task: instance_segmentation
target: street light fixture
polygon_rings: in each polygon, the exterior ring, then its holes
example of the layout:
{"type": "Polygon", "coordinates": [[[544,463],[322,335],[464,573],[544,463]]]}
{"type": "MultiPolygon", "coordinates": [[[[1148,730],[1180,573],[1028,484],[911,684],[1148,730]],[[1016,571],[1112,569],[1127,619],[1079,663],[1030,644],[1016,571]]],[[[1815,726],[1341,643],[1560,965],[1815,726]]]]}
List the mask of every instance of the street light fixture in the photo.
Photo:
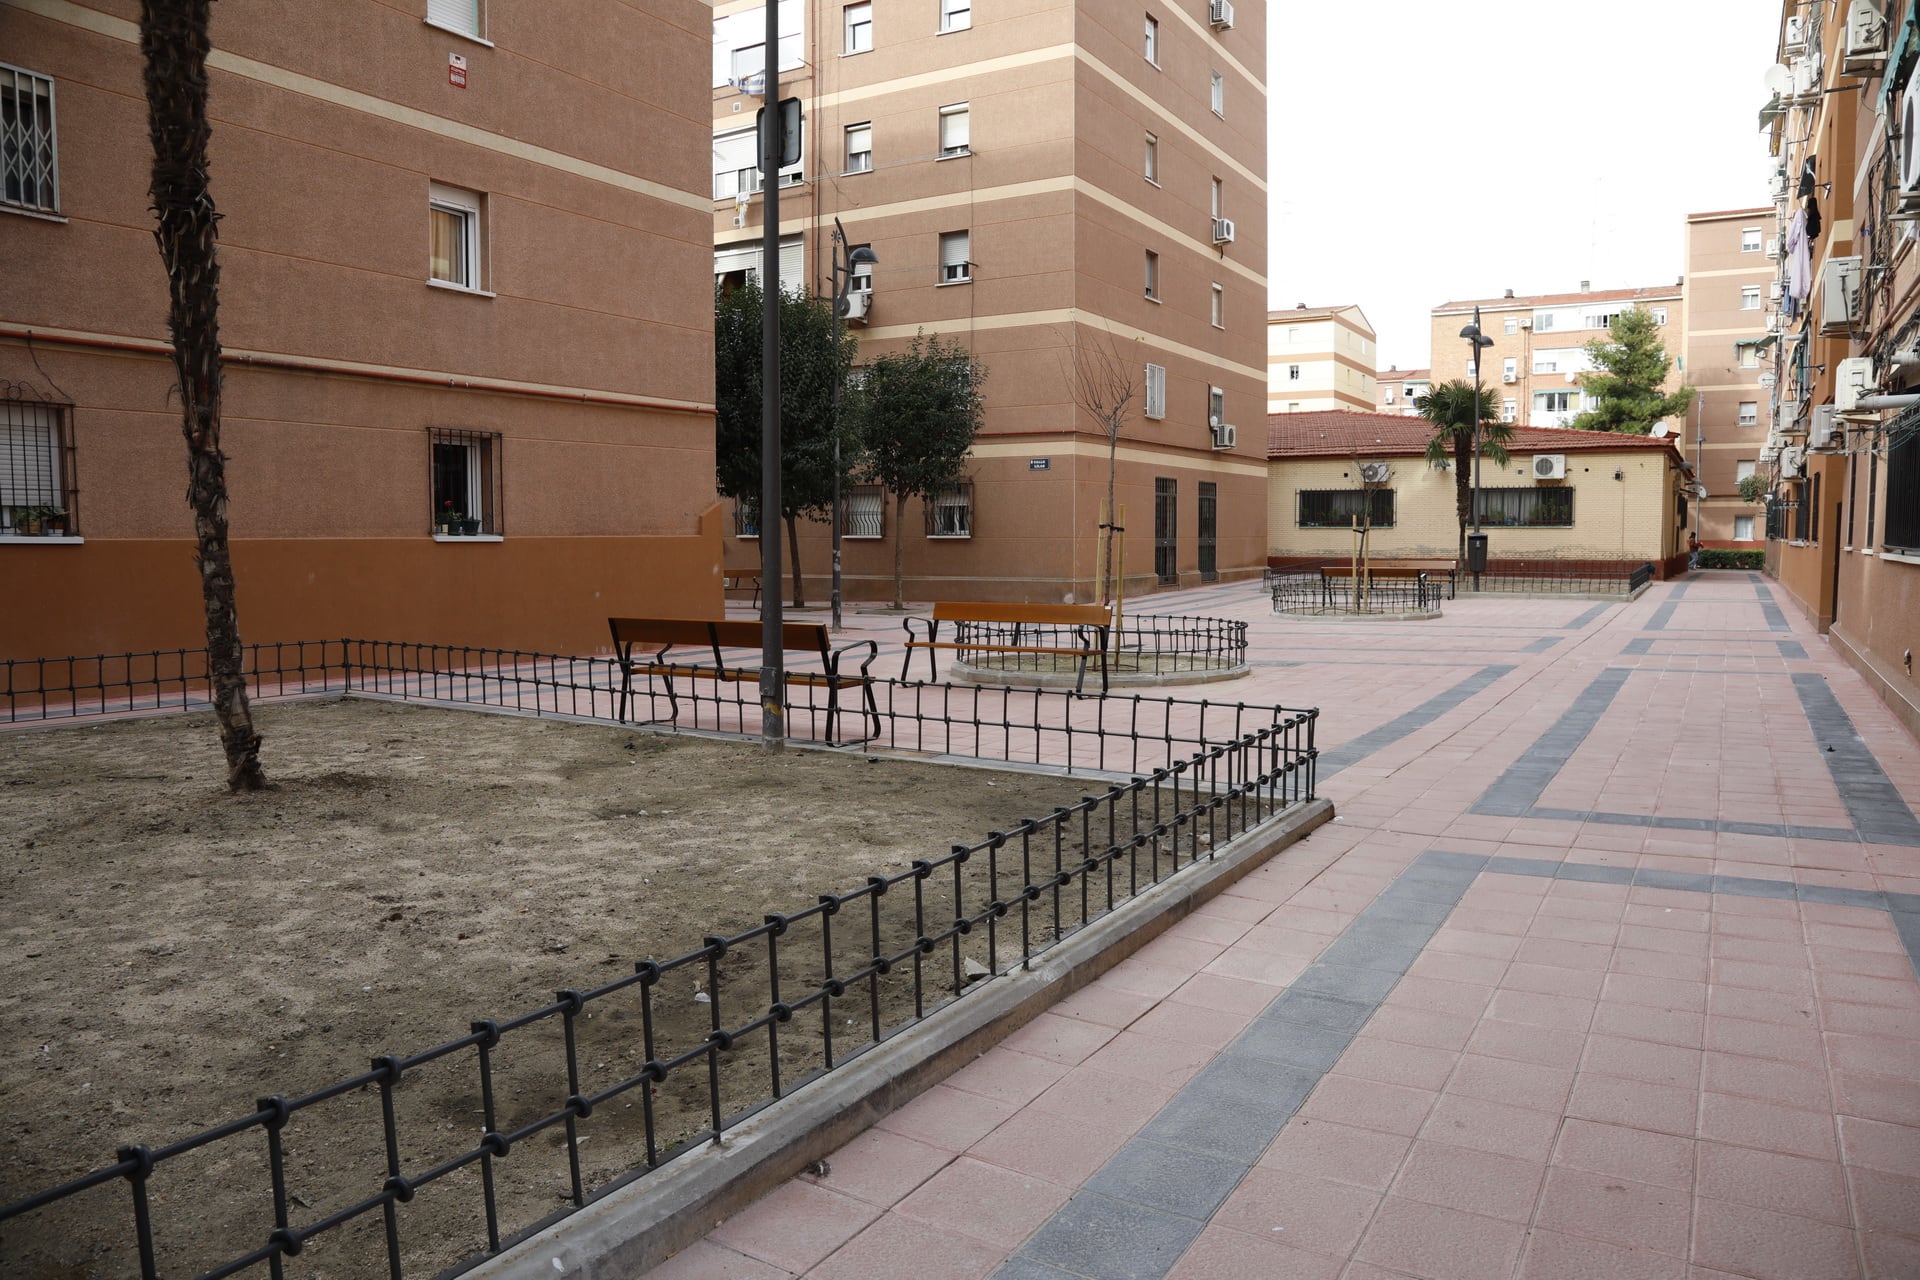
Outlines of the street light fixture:
{"type": "Polygon", "coordinates": [[[862,246],[847,252],[843,228],[836,216],[831,238],[833,249],[832,276],[834,326],[833,331],[835,375],[832,387],[832,408],[833,452],[831,629],[837,633],[842,627],[842,535],[843,531],[840,403],[841,383],[845,379],[839,367],[843,328],[855,267],[876,265],[879,260],[870,247],[862,246]]]}
{"type": "Polygon", "coordinates": [[[1473,467],[1472,484],[1473,531],[1469,541],[1469,569],[1473,572],[1477,591],[1486,561],[1486,542],[1482,527],[1480,479],[1480,430],[1482,411],[1482,352],[1494,345],[1494,340],[1482,332],[1480,307],[1475,305],[1472,322],[1460,330],[1460,336],[1468,342],[1474,378],[1474,400],[1472,408],[1471,446],[1473,467]]]}

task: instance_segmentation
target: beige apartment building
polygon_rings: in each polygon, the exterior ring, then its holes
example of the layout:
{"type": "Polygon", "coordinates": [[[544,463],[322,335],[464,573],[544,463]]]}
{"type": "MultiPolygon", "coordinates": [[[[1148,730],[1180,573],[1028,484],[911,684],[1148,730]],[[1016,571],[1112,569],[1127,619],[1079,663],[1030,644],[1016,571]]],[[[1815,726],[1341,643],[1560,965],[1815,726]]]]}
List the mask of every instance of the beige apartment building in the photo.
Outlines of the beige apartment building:
{"type": "MultiPolygon", "coordinates": [[[[851,324],[864,358],[900,347],[922,331],[964,344],[987,369],[986,422],[963,485],[929,505],[909,502],[903,528],[892,527],[892,502],[864,485],[849,494],[844,541],[845,592],[850,600],[890,597],[896,539],[902,539],[908,598],[1084,601],[1096,597],[1098,526],[1109,473],[1107,434],[1072,398],[1072,370],[1087,351],[1111,349],[1132,372],[1136,393],[1116,454],[1129,592],[1260,572],[1265,550],[1263,409],[1266,390],[1265,6],[1202,0],[1128,7],[1069,0],[977,9],[966,0],[786,0],[778,13],[777,96],[802,101],[806,144],[802,162],[781,176],[782,283],[831,294],[834,219],[879,261],[855,280],[851,324]]],[[[712,8],[713,256],[715,279],[759,271],[764,202],[753,163],[753,115],[763,101],[765,7],[724,1],[712,8]]],[[[797,547],[811,600],[828,595],[830,527],[802,526],[797,547]]],[[[758,543],[738,514],[728,533],[728,560],[754,562],[758,543]]]]}
{"type": "MultiPolygon", "coordinates": [[[[692,613],[718,608],[722,514],[713,500],[711,225],[698,49],[709,40],[710,10],[693,0],[636,0],[595,9],[593,22],[556,23],[545,0],[331,0],[290,23],[283,6],[234,0],[213,7],[210,82],[212,194],[219,208],[225,447],[241,629],[247,642],[345,636],[586,651],[603,645],[609,612],[692,613]]],[[[150,157],[135,6],[113,0],[12,0],[0,6],[0,101],[8,130],[0,203],[0,461],[0,656],[22,657],[201,646],[205,640],[162,272],[147,206],[150,157]]]]}
{"type": "Polygon", "coordinates": [[[1302,303],[1292,310],[1268,313],[1268,412],[1273,413],[1347,410],[1370,411],[1375,407],[1376,333],[1358,305],[1311,308],[1302,303]]]}
{"type": "Polygon", "coordinates": [[[1419,416],[1415,403],[1418,398],[1427,394],[1431,385],[1431,369],[1423,368],[1401,371],[1395,365],[1386,370],[1379,371],[1376,378],[1376,397],[1375,412],[1399,416],[1419,416]]]}
{"type": "Polygon", "coordinates": [[[1691,530],[1705,547],[1760,548],[1765,532],[1765,507],[1739,497],[1739,482],[1755,473],[1768,430],[1770,392],[1775,380],[1769,353],[1768,308],[1781,289],[1775,279],[1781,254],[1772,206],[1688,215],[1687,226],[1686,322],[1684,340],[1685,377],[1697,393],[1679,438],[1707,495],[1692,504],[1691,530]]]}
{"type": "MultiPolygon", "coordinates": [[[[1450,301],[1431,310],[1431,377],[1434,382],[1474,379],[1473,359],[1467,340],[1458,335],[1480,308],[1482,333],[1494,340],[1482,357],[1482,382],[1496,393],[1503,421],[1546,427],[1564,427],[1589,405],[1578,376],[1592,367],[1583,347],[1590,339],[1607,339],[1610,323],[1620,313],[1636,305],[1644,307],[1673,335],[1667,349],[1678,356],[1685,317],[1682,284],[1669,286],[1595,290],[1584,280],[1579,290],[1568,293],[1518,296],[1510,289],[1502,297],[1450,301]]],[[[1677,361],[1667,386],[1676,388],[1683,379],[1677,361]]]]}

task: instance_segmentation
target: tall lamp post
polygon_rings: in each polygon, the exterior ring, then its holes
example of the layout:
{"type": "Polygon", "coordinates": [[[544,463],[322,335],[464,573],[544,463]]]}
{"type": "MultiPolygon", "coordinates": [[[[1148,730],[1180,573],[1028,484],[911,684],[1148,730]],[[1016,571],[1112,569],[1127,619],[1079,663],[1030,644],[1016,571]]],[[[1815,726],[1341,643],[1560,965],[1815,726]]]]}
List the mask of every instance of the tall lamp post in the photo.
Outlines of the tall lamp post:
{"type": "Polygon", "coordinates": [[[878,259],[870,247],[862,246],[847,252],[843,229],[837,216],[831,236],[833,248],[832,279],[834,327],[833,332],[835,374],[832,390],[833,453],[831,629],[836,632],[842,630],[842,539],[843,533],[840,398],[844,375],[839,367],[843,328],[855,266],[878,264],[878,259]]]}
{"type": "Polygon", "coordinates": [[[1460,336],[1468,342],[1474,378],[1475,399],[1472,407],[1473,421],[1471,430],[1473,531],[1469,539],[1469,568],[1474,576],[1475,590],[1480,588],[1480,576],[1486,565],[1486,540],[1482,528],[1480,484],[1480,447],[1479,434],[1482,412],[1482,351],[1495,345],[1493,339],[1482,332],[1480,309],[1476,304],[1471,323],[1460,331],[1460,336]]]}

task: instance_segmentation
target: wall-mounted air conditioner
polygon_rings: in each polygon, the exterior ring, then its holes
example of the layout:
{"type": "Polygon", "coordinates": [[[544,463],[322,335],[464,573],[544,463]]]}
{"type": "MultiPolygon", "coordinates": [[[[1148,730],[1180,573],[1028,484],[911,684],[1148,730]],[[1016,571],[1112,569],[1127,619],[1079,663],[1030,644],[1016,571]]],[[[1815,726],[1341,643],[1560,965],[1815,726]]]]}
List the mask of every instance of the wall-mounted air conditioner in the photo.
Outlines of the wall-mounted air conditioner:
{"type": "Polygon", "coordinates": [[[1215,423],[1212,427],[1212,447],[1217,450],[1233,449],[1237,443],[1237,429],[1234,424],[1226,423],[1215,423]]]}
{"type": "Polygon", "coordinates": [[[1814,408],[1810,422],[1807,444],[1807,449],[1811,451],[1820,451],[1836,447],[1835,405],[1821,405],[1814,408]]]}
{"type": "Polygon", "coordinates": [[[1778,312],[1767,314],[1766,321],[1767,332],[1774,334],[1781,334],[1786,327],[1785,318],[1778,312]]]}
{"type": "Polygon", "coordinates": [[[1895,219],[1920,219],[1920,76],[1914,76],[1908,82],[1903,93],[1898,116],[1899,132],[1898,174],[1899,178],[1894,211],[1891,216],[1895,219]]]}
{"type": "Polygon", "coordinates": [[[1808,106],[1817,104],[1821,93],[1821,69],[1818,56],[1813,53],[1793,59],[1790,65],[1791,86],[1784,100],[1790,105],[1808,106]]]}
{"type": "Polygon", "coordinates": [[[1517,372],[1503,372],[1502,382],[1508,384],[1512,384],[1517,383],[1518,379],[1517,372]]]}
{"type": "Polygon", "coordinates": [[[844,318],[850,322],[864,322],[868,319],[872,298],[871,291],[849,291],[844,298],[844,318]]]}
{"type": "Polygon", "coordinates": [[[1359,469],[1361,479],[1364,484],[1386,484],[1391,478],[1391,469],[1390,464],[1383,462],[1367,462],[1361,464],[1359,469]]]}
{"type": "Polygon", "coordinates": [[[1834,410],[1844,413],[1853,411],[1862,397],[1872,393],[1875,381],[1874,361],[1869,357],[1853,357],[1837,361],[1835,373],[1834,410]]]}
{"type": "Polygon", "coordinates": [[[1209,7],[1209,22],[1216,30],[1231,30],[1234,25],[1234,12],[1231,0],[1211,0],[1209,7]]]}
{"type": "Polygon", "coordinates": [[[1765,242],[1765,256],[1769,259],[1778,259],[1780,255],[1780,241],[1778,237],[1768,237],[1765,242]]]}
{"type": "Polygon", "coordinates": [[[1856,256],[1829,259],[1824,265],[1821,274],[1820,331],[1823,336],[1840,336],[1848,333],[1861,322],[1861,258],[1856,256]]]}
{"type": "Polygon", "coordinates": [[[1768,296],[1770,300],[1779,301],[1783,295],[1783,286],[1778,282],[1774,282],[1768,286],[1768,296]]]}
{"type": "Polygon", "coordinates": [[[1564,454],[1536,454],[1532,461],[1532,475],[1537,480],[1564,479],[1566,475],[1566,459],[1564,454]]]}
{"type": "Polygon", "coordinates": [[[1798,55],[1805,51],[1806,45],[1804,34],[1804,18],[1798,14],[1786,17],[1782,47],[1782,51],[1789,55],[1798,55]]]}
{"type": "Polygon", "coordinates": [[[1885,65],[1887,46],[1887,24],[1871,0],[1853,0],[1848,8],[1843,53],[1843,71],[1849,74],[1866,75],[1877,73],[1885,65]]]}
{"type": "Polygon", "coordinates": [[[1780,477],[1790,479],[1800,477],[1804,471],[1806,450],[1798,446],[1789,446],[1780,450],[1779,463],[1780,477]]]}
{"type": "Polygon", "coordinates": [[[1776,377],[1774,373],[1770,372],[1762,372],[1758,379],[1758,385],[1763,388],[1769,388],[1775,385],[1776,377]]]}
{"type": "Polygon", "coordinates": [[[1235,224],[1231,219],[1221,218],[1214,218],[1212,222],[1212,238],[1214,244],[1221,245],[1233,243],[1235,239],[1235,224]]]}

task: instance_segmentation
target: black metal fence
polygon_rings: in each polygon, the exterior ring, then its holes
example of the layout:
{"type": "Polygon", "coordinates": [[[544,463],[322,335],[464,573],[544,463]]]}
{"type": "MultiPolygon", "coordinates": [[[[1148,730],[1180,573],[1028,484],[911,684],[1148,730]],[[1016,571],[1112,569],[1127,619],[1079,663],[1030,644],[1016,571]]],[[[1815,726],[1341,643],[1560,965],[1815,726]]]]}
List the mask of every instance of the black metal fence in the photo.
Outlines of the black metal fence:
{"type": "Polygon", "coordinates": [[[1350,572],[1328,577],[1317,568],[1295,572],[1277,571],[1266,581],[1275,612],[1292,614],[1363,615],[1427,614],[1439,612],[1448,587],[1444,579],[1430,581],[1427,577],[1375,577],[1358,585],[1350,572]]]}
{"type": "MultiPolygon", "coordinates": [[[[1015,819],[1003,830],[800,907],[666,961],[641,960],[628,975],[507,1017],[473,1021],[467,1035],[416,1053],[375,1056],[368,1070],[310,1092],[263,1097],[253,1112],[165,1145],[120,1147],[113,1162],[0,1208],[0,1260],[12,1256],[27,1232],[57,1235],[63,1224],[123,1222],[131,1261],[144,1278],[182,1271],[180,1244],[191,1240],[206,1278],[263,1270],[279,1280],[289,1260],[314,1247],[340,1272],[457,1273],[725,1132],[730,1126],[1001,976],[1026,967],[1054,944],[1314,793],[1316,712],[1163,699],[1076,699],[1063,692],[883,683],[881,703],[890,744],[1010,760],[1032,751],[1137,773],[1042,817],[1015,819]],[[424,1237],[406,1208],[418,1196],[470,1206],[471,1235],[424,1237]],[[294,1189],[288,1161],[324,1151],[334,1184],[294,1189]],[[249,1225],[237,1239],[197,1240],[214,1201],[249,1225]],[[679,989],[691,982],[705,997],[692,1004],[679,989]]],[[[248,665],[258,696],[351,691],[441,703],[609,719],[619,672],[606,660],[354,640],[252,647],[248,665]]],[[[204,697],[204,663],[178,652],[6,664],[6,705],[10,720],[193,705],[204,697]]],[[[696,704],[717,717],[742,711],[717,695],[696,704]]]]}
{"type": "Polygon", "coordinates": [[[1645,561],[1595,562],[1588,561],[1557,565],[1550,562],[1493,563],[1488,572],[1480,575],[1476,590],[1487,593],[1607,595],[1611,594],[1630,595],[1653,580],[1655,566],[1645,561]]]}
{"type": "MultiPolygon", "coordinates": [[[[1202,616],[1123,614],[1119,626],[1113,629],[1108,665],[1111,675],[1171,675],[1196,672],[1226,672],[1246,669],[1246,622],[1202,616]]],[[[985,646],[1020,645],[1072,649],[1083,643],[1079,628],[1046,624],[963,622],[957,624],[955,660],[970,671],[1026,675],[1077,675],[1080,660],[1070,654],[1017,653],[995,648],[967,648],[969,642],[985,646]]]]}

